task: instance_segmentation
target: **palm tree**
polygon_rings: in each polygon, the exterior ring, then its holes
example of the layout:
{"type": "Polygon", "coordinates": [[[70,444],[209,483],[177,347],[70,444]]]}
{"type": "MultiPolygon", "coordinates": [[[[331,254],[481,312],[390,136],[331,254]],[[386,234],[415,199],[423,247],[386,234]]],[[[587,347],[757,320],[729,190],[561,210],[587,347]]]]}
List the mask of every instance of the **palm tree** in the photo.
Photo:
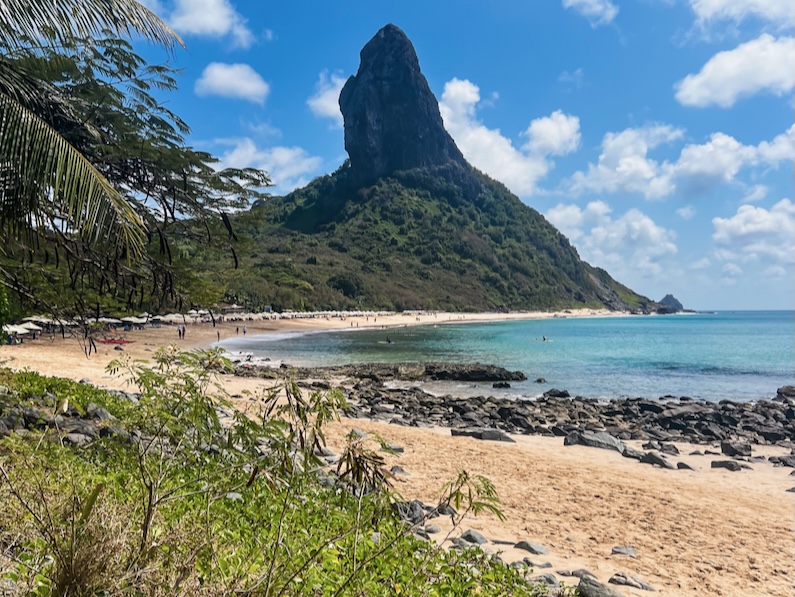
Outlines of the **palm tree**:
{"type": "Polygon", "coordinates": [[[133,260],[143,253],[146,231],[142,219],[121,193],[76,149],[41,116],[54,101],[47,82],[38,80],[20,69],[19,63],[8,59],[15,51],[58,46],[75,40],[107,35],[130,37],[136,34],[171,49],[176,45],[185,46],[179,36],[151,11],[135,0],[1,0],[0,5],[0,91],[0,239],[10,235],[19,238],[36,231],[48,230],[57,236],[76,237],[91,245],[110,244],[133,260]]]}

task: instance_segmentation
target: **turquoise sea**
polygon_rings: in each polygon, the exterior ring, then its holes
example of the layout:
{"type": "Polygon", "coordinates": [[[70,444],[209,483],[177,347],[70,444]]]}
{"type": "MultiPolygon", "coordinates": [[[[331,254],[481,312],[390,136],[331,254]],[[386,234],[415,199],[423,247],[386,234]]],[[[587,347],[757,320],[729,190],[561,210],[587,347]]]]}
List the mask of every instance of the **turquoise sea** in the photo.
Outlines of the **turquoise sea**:
{"type": "Polygon", "coordinates": [[[230,352],[243,351],[297,365],[341,364],[359,362],[439,361],[492,363],[524,371],[530,380],[513,384],[510,390],[493,390],[490,384],[424,384],[429,391],[465,395],[497,395],[535,398],[548,388],[567,389],[571,394],[595,398],[681,396],[710,400],[750,400],[773,397],[780,386],[795,384],[795,311],[738,311],[665,316],[642,316],[595,318],[565,318],[473,324],[448,324],[380,330],[363,330],[237,338],[221,343],[230,352]],[[544,377],[548,383],[536,384],[534,379],[544,377]]]}

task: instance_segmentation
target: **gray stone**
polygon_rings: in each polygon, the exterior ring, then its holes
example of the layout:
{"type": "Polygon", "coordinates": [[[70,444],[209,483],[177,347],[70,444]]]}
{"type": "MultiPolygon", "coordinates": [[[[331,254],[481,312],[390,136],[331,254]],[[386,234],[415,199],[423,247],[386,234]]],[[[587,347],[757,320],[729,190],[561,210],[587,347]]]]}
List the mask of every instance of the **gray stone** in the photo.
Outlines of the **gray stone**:
{"type": "Polygon", "coordinates": [[[647,452],[640,460],[640,462],[654,465],[659,466],[662,468],[669,469],[673,470],[675,467],[661,456],[653,452],[647,452]]]}
{"type": "Polygon", "coordinates": [[[583,445],[598,448],[618,451],[619,453],[623,454],[626,448],[625,444],[608,433],[604,432],[573,431],[564,438],[564,445],[583,445]]]}
{"type": "Polygon", "coordinates": [[[91,442],[92,438],[86,435],[79,433],[67,433],[63,438],[65,442],[77,446],[82,446],[87,444],[91,442]]]}
{"type": "Polygon", "coordinates": [[[638,578],[624,573],[620,572],[613,575],[608,581],[607,583],[625,586],[647,591],[655,591],[649,584],[638,578]]]}
{"type": "Polygon", "coordinates": [[[410,474],[404,469],[400,466],[398,465],[394,465],[390,468],[390,472],[394,475],[410,476],[410,474]]]}
{"type": "Polygon", "coordinates": [[[505,433],[497,429],[483,428],[470,428],[466,429],[451,429],[451,436],[461,436],[472,437],[479,440],[498,441],[512,443],[516,443],[513,439],[505,433]]]}
{"type": "Polygon", "coordinates": [[[382,449],[388,453],[399,454],[403,454],[405,450],[402,446],[395,444],[386,444],[382,449]]]}
{"type": "Polygon", "coordinates": [[[721,453],[727,456],[734,457],[750,457],[752,454],[751,444],[746,442],[731,442],[725,441],[720,443],[721,449],[721,453]]]}
{"type": "Polygon", "coordinates": [[[551,587],[555,588],[560,587],[560,583],[553,573],[547,573],[542,575],[533,577],[528,580],[528,582],[534,585],[542,584],[551,587]]]}
{"type": "Polygon", "coordinates": [[[677,465],[677,469],[680,470],[695,470],[693,467],[688,464],[684,462],[678,462],[677,465]]]}
{"type": "Polygon", "coordinates": [[[111,413],[104,408],[100,407],[93,403],[89,403],[86,411],[88,418],[97,420],[102,421],[111,421],[117,419],[111,413]]]}
{"type": "Polygon", "coordinates": [[[632,547],[628,546],[614,546],[611,551],[611,555],[624,555],[633,557],[637,555],[636,549],[632,547]]]}
{"type": "Polygon", "coordinates": [[[470,529],[461,534],[461,539],[469,543],[473,543],[479,545],[487,543],[487,539],[483,535],[477,531],[470,529]]]}
{"type": "Polygon", "coordinates": [[[735,472],[741,470],[742,466],[738,462],[734,461],[711,461],[711,468],[724,468],[730,471],[735,472]]]}
{"type": "Polygon", "coordinates": [[[430,524],[425,526],[425,532],[431,534],[435,534],[441,532],[441,528],[439,525],[435,524],[430,524]]]}
{"type": "Polygon", "coordinates": [[[548,550],[543,546],[539,544],[524,540],[515,544],[514,547],[537,555],[544,555],[548,553],[548,550]]]}
{"type": "Polygon", "coordinates": [[[592,576],[585,576],[580,577],[580,581],[577,587],[580,597],[624,597],[622,594],[614,590],[606,585],[599,582],[592,576]]]}

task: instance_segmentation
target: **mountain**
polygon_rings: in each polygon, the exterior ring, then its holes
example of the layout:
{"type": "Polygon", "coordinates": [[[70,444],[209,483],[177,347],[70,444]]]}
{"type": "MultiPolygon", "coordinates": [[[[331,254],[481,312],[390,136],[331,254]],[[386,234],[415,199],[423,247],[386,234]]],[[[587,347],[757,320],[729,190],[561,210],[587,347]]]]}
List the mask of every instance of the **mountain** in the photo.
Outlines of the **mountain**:
{"type": "Polygon", "coordinates": [[[287,195],[257,202],[249,212],[236,215],[233,223],[241,241],[237,250],[240,266],[236,272],[226,272],[227,299],[259,307],[269,304],[278,309],[370,308],[473,310],[605,307],[615,310],[651,311],[659,305],[613,280],[607,272],[584,263],[566,238],[536,211],[523,203],[505,187],[469,165],[444,127],[437,102],[422,73],[412,43],[399,28],[388,24],[363,47],[358,72],[345,83],[339,101],[344,120],[345,149],[351,157],[335,172],[287,195]]]}

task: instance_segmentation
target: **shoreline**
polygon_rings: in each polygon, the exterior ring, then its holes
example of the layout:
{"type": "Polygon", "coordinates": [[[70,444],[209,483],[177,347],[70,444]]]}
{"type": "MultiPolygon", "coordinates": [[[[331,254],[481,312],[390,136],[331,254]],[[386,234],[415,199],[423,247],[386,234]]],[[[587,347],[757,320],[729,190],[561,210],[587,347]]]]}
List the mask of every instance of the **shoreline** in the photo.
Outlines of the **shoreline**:
{"type": "MultiPolygon", "coordinates": [[[[549,571],[571,586],[578,580],[560,573],[586,567],[603,583],[619,571],[643,579],[663,597],[683,597],[695,594],[789,597],[795,578],[792,531],[795,526],[790,490],[795,484],[790,468],[776,467],[768,460],[746,463],[752,468],[735,471],[711,468],[710,461],[718,456],[690,455],[691,451],[720,450],[714,441],[700,446],[674,441],[681,454],[674,459],[689,464],[694,470],[668,470],[642,463],[612,451],[578,445],[563,446],[563,437],[510,434],[516,443],[484,441],[469,437],[454,437],[447,427],[407,427],[371,418],[344,418],[328,426],[329,446],[338,452],[353,427],[403,447],[403,453],[385,456],[388,468],[397,464],[409,473],[395,477],[395,487],[402,495],[432,503],[445,483],[461,469],[488,477],[496,486],[506,521],[487,515],[468,519],[461,530],[477,529],[490,541],[483,547],[501,555],[507,563],[531,557],[535,576],[549,571]],[[533,555],[493,541],[529,540],[543,544],[550,552],[546,555],[533,555]],[[638,553],[633,557],[610,555],[613,546],[633,546],[638,553]],[[550,563],[548,571],[538,565],[550,563]]],[[[124,382],[105,373],[107,362],[123,354],[135,359],[150,359],[157,347],[173,343],[184,349],[205,348],[217,341],[217,335],[234,336],[235,327],[247,326],[249,334],[351,329],[350,320],[295,320],[188,325],[186,340],[179,341],[173,325],[127,333],[132,342],[119,351],[108,345],[98,345],[99,353],[87,359],[75,339],[42,339],[17,346],[0,346],[0,366],[38,371],[43,374],[89,381],[101,387],[130,390],[124,382]]],[[[257,408],[256,392],[276,381],[226,375],[218,378],[239,410],[252,412],[257,408]]],[[[440,324],[441,314],[399,317],[383,323],[391,326],[440,324]]],[[[789,451],[780,446],[753,446],[753,456],[784,456],[789,451]]],[[[648,595],[647,591],[621,586],[613,588],[626,597],[648,595]]],[[[475,314],[455,315],[454,323],[482,322],[475,314]]],[[[486,314],[485,321],[504,320],[505,314],[486,314]]],[[[640,451],[643,441],[630,439],[625,444],[640,451]]],[[[532,314],[509,314],[511,319],[530,319],[532,314]]],[[[363,315],[358,324],[368,323],[363,315]]]]}

